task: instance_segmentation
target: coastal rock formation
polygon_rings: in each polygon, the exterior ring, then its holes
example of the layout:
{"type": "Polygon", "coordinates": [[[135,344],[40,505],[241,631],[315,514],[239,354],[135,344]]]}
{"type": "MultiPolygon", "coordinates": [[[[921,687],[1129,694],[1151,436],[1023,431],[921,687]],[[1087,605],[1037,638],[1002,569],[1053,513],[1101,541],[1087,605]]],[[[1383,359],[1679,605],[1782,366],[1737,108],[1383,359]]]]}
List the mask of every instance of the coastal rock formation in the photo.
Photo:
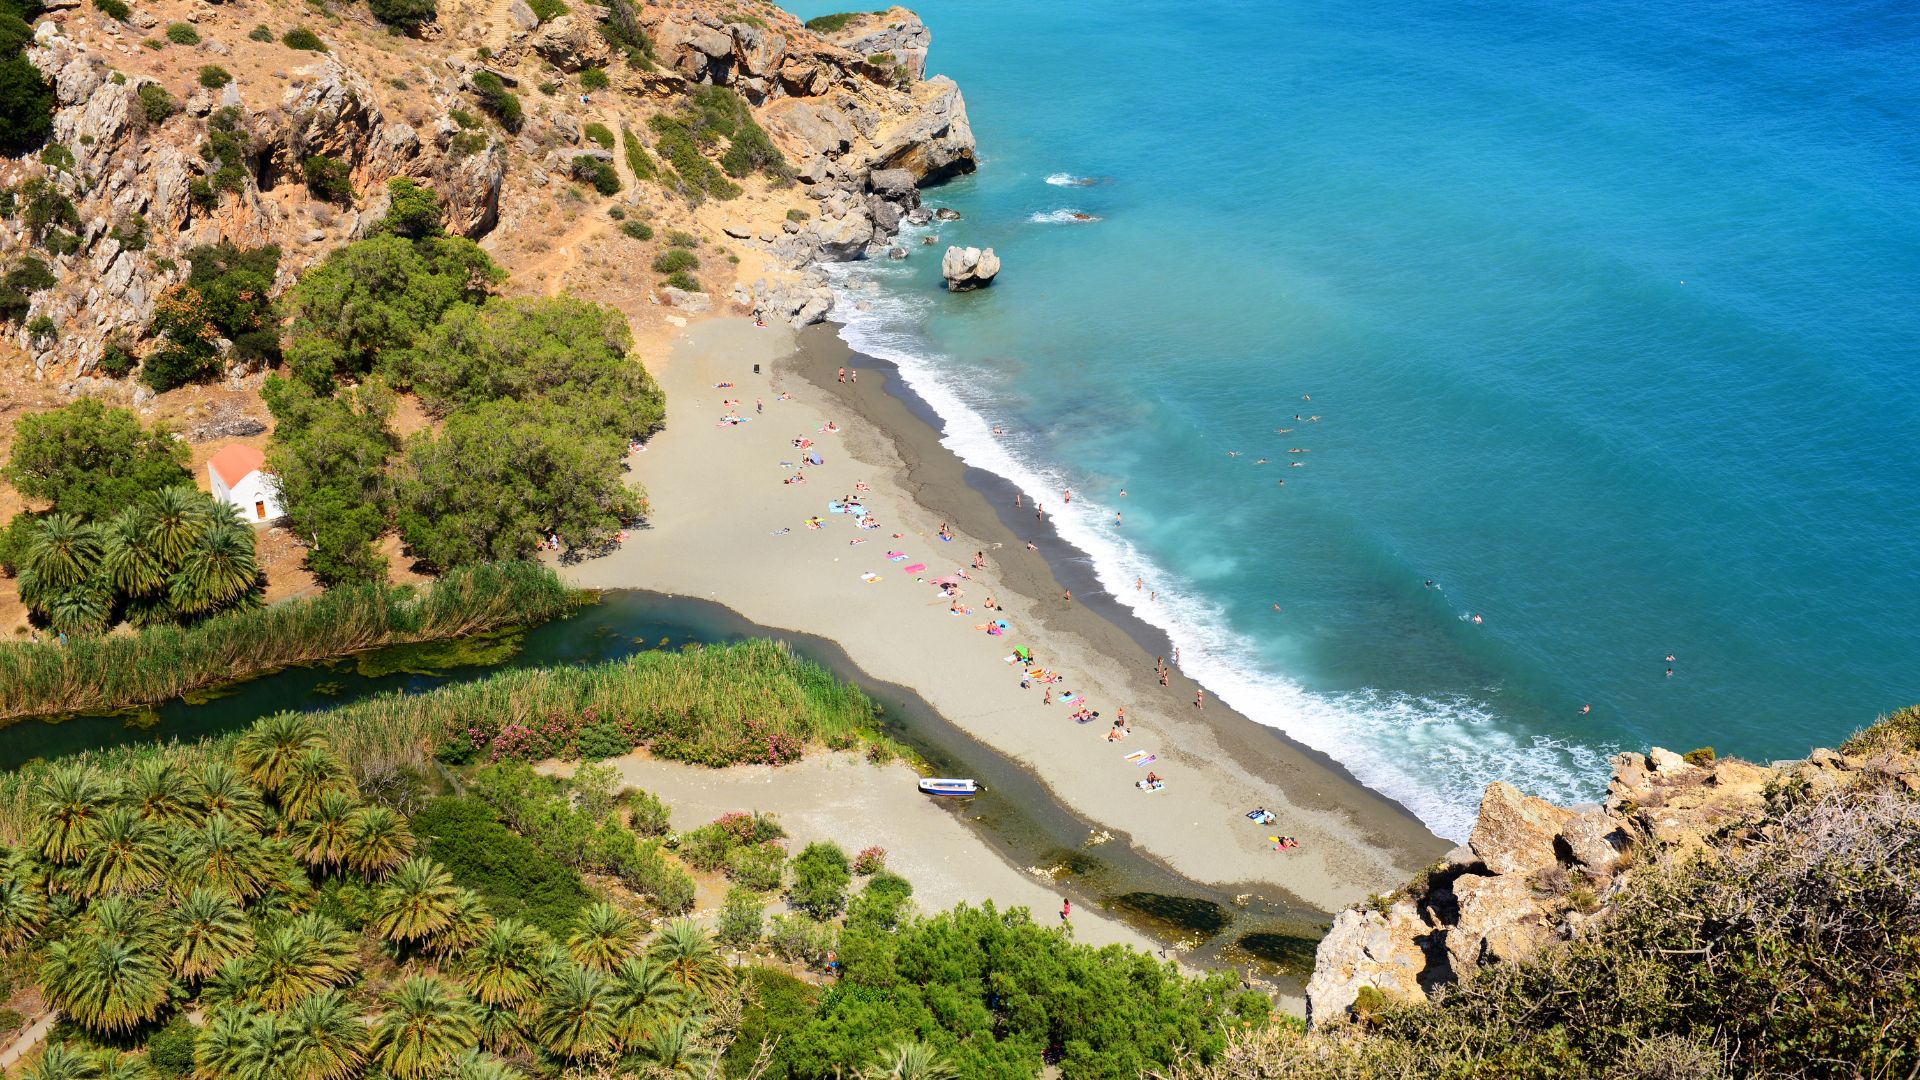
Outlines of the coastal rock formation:
{"type": "Polygon", "coordinates": [[[967,291],[991,285],[1000,271],[1000,261],[991,248],[982,248],[950,246],[942,257],[942,274],[949,291],[967,291]]]}
{"type": "Polygon", "coordinates": [[[1397,893],[1340,913],[1318,950],[1315,969],[1306,989],[1310,1021],[1343,1015],[1368,993],[1376,1000],[1415,1000],[1486,965],[1528,959],[1553,942],[1568,940],[1609,913],[1609,902],[1639,866],[1688,858],[1757,821],[1770,787],[1798,784],[1815,793],[1851,786],[1864,777],[1894,775],[1910,790],[1920,790],[1920,760],[1896,764],[1820,749],[1804,761],[1770,768],[1736,760],[1714,760],[1709,750],[1685,756],[1656,747],[1645,754],[1623,753],[1613,758],[1607,799],[1602,805],[1564,809],[1499,782],[1488,785],[1469,841],[1397,893]]]}
{"type": "Polygon", "coordinates": [[[856,14],[836,28],[822,31],[820,35],[828,41],[861,57],[885,57],[891,66],[904,70],[910,79],[923,79],[931,35],[916,13],[897,5],[884,11],[856,14]]]}

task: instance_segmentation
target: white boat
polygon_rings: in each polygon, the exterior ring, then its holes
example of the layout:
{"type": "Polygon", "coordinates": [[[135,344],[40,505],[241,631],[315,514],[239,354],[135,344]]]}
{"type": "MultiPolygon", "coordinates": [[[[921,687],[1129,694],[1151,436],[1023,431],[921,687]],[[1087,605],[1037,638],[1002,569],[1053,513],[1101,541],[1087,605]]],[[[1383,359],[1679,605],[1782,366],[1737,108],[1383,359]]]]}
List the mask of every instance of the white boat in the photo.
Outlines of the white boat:
{"type": "Polygon", "coordinates": [[[918,781],[919,790],[923,793],[938,796],[970,796],[978,793],[977,782],[972,779],[946,778],[925,778],[918,781]]]}

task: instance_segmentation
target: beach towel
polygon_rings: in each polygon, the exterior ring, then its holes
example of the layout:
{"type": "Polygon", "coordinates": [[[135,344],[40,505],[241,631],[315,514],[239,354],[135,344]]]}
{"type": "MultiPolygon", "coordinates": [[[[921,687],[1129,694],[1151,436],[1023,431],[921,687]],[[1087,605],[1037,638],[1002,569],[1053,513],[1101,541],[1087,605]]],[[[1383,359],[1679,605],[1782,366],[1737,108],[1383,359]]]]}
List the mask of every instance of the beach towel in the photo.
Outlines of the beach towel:
{"type": "Polygon", "coordinates": [[[1143,750],[1133,752],[1126,755],[1125,758],[1129,763],[1139,764],[1140,759],[1150,757],[1149,752],[1143,750]]]}
{"type": "Polygon", "coordinates": [[[1161,790],[1164,786],[1164,781],[1158,781],[1150,782],[1144,779],[1135,783],[1135,787],[1146,793],[1152,793],[1161,790]]]}
{"type": "Polygon", "coordinates": [[[845,507],[842,503],[829,501],[828,508],[830,513],[845,513],[845,507]]]}
{"type": "Polygon", "coordinates": [[[864,572],[860,575],[862,580],[868,583],[877,583],[881,581],[880,576],[871,572],[864,572]]]}
{"type": "Polygon", "coordinates": [[[1058,700],[1065,704],[1071,704],[1081,700],[1080,695],[1074,692],[1069,691],[1062,694],[1058,700]]]}
{"type": "Polygon", "coordinates": [[[903,560],[907,557],[904,552],[896,551],[890,551],[886,553],[886,558],[891,561],[899,561],[903,560]]]}
{"type": "Polygon", "coordinates": [[[1019,658],[1016,655],[1010,654],[1002,658],[1004,663],[1013,664],[1017,662],[1019,658]]]}
{"type": "Polygon", "coordinates": [[[997,624],[990,624],[986,632],[990,636],[1001,636],[1004,632],[1004,628],[997,624]]]}
{"type": "Polygon", "coordinates": [[[849,507],[848,512],[857,517],[864,517],[868,511],[863,505],[854,504],[849,507]]]}
{"type": "Polygon", "coordinates": [[[824,458],[820,455],[816,453],[807,456],[805,459],[811,465],[819,466],[824,464],[824,458]]]}
{"type": "Polygon", "coordinates": [[[1009,629],[1009,624],[1003,620],[995,620],[994,625],[999,629],[1003,631],[1009,629]]]}
{"type": "Polygon", "coordinates": [[[915,563],[902,568],[905,573],[916,573],[923,572],[926,568],[925,563],[915,563]]]}
{"type": "Polygon", "coordinates": [[[1156,755],[1148,754],[1139,760],[1132,763],[1137,767],[1147,765],[1152,763],[1157,760],[1156,755]]]}
{"type": "Polygon", "coordinates": [[[951,542],[954,537],[948,536],[941,536],[940,539],[944,542],[951,542]]]}

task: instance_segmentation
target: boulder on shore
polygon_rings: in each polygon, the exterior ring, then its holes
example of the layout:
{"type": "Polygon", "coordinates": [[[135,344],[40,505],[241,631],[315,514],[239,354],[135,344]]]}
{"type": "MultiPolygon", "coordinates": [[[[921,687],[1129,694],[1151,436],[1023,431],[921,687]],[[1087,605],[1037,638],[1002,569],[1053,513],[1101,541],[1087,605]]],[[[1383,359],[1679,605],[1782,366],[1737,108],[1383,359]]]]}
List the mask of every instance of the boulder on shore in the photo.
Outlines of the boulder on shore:
{"type": "Polygon", "coordinates": [[[942,274],[949,291],[967,291],[984,287],[992,283],[1000,270],[1000,261],[991,248],[982,248],[950,246],[942,258],[942,274]]]}

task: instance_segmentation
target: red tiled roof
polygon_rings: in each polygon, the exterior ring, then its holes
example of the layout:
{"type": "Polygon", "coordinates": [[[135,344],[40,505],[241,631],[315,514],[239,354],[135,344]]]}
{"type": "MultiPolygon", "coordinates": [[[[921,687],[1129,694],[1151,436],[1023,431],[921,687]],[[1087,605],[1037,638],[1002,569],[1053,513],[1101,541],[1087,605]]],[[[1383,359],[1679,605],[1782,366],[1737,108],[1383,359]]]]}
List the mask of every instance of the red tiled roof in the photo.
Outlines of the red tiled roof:
{"type": "Polygon", "coordinates": [[[264,453],[253,447],[237,443],[223,448],[210,459],[208,464],[229,488],[239,483],[249,474],[263,467],[265,463],[264,453]]]}

